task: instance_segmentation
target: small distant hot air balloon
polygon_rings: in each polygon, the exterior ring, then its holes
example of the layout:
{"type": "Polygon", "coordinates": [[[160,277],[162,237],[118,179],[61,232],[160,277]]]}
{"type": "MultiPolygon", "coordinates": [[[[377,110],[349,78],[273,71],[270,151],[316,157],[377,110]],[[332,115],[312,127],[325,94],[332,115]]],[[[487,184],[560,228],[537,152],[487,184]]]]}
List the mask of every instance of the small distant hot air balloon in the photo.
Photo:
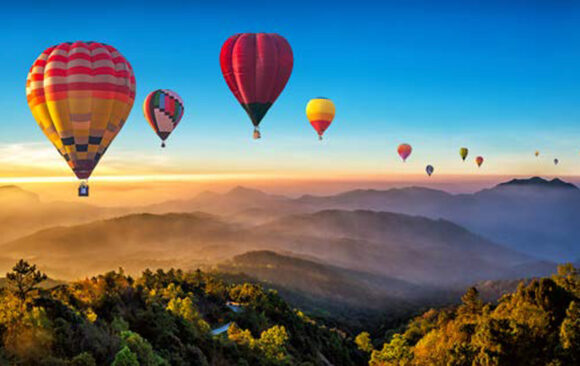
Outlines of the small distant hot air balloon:
{"type": "Polygon", "coordinates": [[[399,155],[403,160],[405,162],[406,160],[410,155],[412,151],[412,147],[408,144],[404,143],[404,144],[399,145],[397,150],[399,155]]]}
{"type": "Polygon", "coordinates": [[[223,76],[229,88],[246,111],[254,126],[254,139],[260,139],[259,124],[269,109],[281,93],[290,77],[293,66],[293,55],[291,47],[285,38],[277,34],[269,33],[243,33],[234,35],[227,39],[221,48],[220,57],[220,63],[223,76]]]}
{"type": "Polygon", "coordinates": [[[540,152],[536,150],[534,154],[536,156],[534,157],[538,157],[540,153],[540,152]]]}
{"type": "Polygon", "coordinates": [[[322,140],[322,137],[326,129],[329,127],[333,120],[335,113],[335,107],[333,102],[329,99],[321,97],[319,97],[309,101],[306,107],[306,113],[307,117],[311,124],[318,134],[320,140],[322,140]]]}
{"type": "Polygon", "coordinates": [[[554,160],[554,164],[557,165],[558,165],[559,161],[559,159],[555,158],[554,160]]]}
{"type": "Polygon", "coordinates": [[[184,114],[184,105],[180,96],[171,90],[163,89],[152,91],[146,98],[143,105],[143,111],[146,119],[157,135],[161,138],[162,142],[161,147],[165,147],[165,141],[177,126],[184,114]]]}
{"type": "Polygon", "coordinates": [[[465,147],[461,147],[459,151],[459,153],[463,161],[465,161],[465,160],[468,155],[468,148],[465,147]]]}
{"type": "MultiPolygon", "coordinates": [[[[135,95],[135,78],[131,66],[123,56],[112,46],[95,42],[84,42],[64,43],[48,48],[36,59],[29,72],[26,83],[26,93],[29,107],[40,128],[66,161],[78,179],[87,180],[124,124],[133,106],[135,95]]],[[[88,196],[88,185],[83,181],[79,188],[79,196],[88,196]]]]}
{"type": "Polygon", "coordinates": [[[482,156],[477,156],[475,160],[477,165],[479,166],[477,167],[481,167],[482,163],[483,165],[484,159],[482,156]]]}
{"type": "Polygon", "coordinates": [[[432,175],[434,171],[434,167],[431,165],[427,165],[426,167],[426,171],[429,177],[430,176],[432,175]]]}

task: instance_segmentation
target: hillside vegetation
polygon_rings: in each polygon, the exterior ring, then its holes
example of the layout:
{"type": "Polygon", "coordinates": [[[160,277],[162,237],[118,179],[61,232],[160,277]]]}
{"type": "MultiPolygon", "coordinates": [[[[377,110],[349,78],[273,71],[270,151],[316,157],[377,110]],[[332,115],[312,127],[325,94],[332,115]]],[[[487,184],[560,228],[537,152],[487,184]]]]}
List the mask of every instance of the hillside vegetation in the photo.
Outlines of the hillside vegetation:
{"type": "Polygon", "coordinates": [[[379,347],[375,348],[368,333],[364,332],[355,337],[359,348],[369,353],[371,366],[402,365],[550,365],[580,365],[580,277],[578,272],[571,264],[558,267],[558,273],[550,278],[535,279],[527,283],[521,282],[516,291],[503,296],[497,305],[483,303],[476,288],[470,288],[462,298],[462,304],[454,307],[428,311],[412,320],[401,332],[387,334],[386,338],[375,342],[379,347]]]}
{"type": "Polygon", "coordinates": [[[580,275],[572,265],[561,266],[553,277],[522,282],[516,290],[503,296],[497,304],[484,304],[475,288],[468,289],[460,305],[425,312],[397,330],[362,332],[354,339],[342,331],[325,326],[297,309],[293,309],[273,291],[252,283],[227,283],[215,274],[174,270],[145,271],[138,279],[127,276],[122,270],[50,288],[39,288],[47,277],[25,261],[21,261],[7,274],[6,285],[0,294],[0,365],[124,366],[153,365],[382,365],[577,365],[580,360],[580,275]],[[215,336],[211,330],[221,328],[226,323],[228,331],[215,336]]]}
{"type": "Polygon", "coordinates": [[[275,292],[253,284],[227,284],[216,277],[199,271],[186,273],[176,270],[151,272],[147,270],[138,279],[127,276],[122,271],[112,272],[48,289],[38,287],[47,277],[34,267],[21,260],[7,276],[8,287],[0,293],[0,365],[114,365],[316,365],[321,364],[348,365],[365,364],[364,356],[342,332],[320,325],[299,311],[289,307],[275,292]],[[210,330],[231,322],[228,332],[214,337],[210,330]],[[241,311],[235,311],[226,305],[229,300],[241,307],[241,311]]]}

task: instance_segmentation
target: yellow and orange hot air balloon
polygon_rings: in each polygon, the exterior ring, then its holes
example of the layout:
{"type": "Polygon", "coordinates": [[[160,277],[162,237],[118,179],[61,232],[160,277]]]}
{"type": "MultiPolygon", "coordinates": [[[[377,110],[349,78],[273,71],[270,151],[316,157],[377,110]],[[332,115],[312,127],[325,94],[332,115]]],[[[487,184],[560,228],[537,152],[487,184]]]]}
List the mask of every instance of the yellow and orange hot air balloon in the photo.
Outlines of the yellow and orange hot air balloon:
{"type": "Polygon", "coordinates": [[[399,145],[397,150],[400,157],[402,158],[403,162],[407,161],[406,160],[410,155],[412,151],[412,149],[411,145],[405,143],[399,145]]]}
{"type": "Polygon", "coordinates": [[[318,97],[309,101],[306,107],[306,115],[312,126],[318,134],[320,141],[324,133],[333,121],[335,114],[335,108],[334,103],[330,99],[322,97],[318,97]]]}
{"type": "MultiPolygon", "coordinates": [[[[136,88],[134,73],[129,63],[116,49],[111,46],[95,42],[84,42],[64,43],[48,48],[36,59],[29,72],[26,84],[26,93],[29,106],[33,115],[41,129],[65,160],[78,178],[83,180],[87,180],[113,140],[123,126],[133,106],[136,88]]],[[[79,189],[79,195],[84,196],[88,195],[88,187],[83,183],[79,189]]]]}

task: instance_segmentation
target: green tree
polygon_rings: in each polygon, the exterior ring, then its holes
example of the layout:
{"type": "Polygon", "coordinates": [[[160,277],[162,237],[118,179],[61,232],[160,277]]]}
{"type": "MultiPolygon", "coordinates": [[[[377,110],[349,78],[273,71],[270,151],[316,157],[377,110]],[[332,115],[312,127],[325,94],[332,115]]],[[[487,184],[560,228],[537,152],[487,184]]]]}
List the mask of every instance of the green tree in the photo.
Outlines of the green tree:
{"type": "Polygon", "coordinates": [[[90,353],[84,352],[71,359],[70,366],[96,366],[96,362],[92,355],[90,353]]]}
{"type": "Polygon", "coordinates": [[[130,331],[123,331],[121,334],[122,344],[130,349],[137,357],[138,361],[141,366],[153,366],[164,365],[166,362],[159,356],[154,352],[153,348],[149,342],[138,334],[134,332],[130,331]]]}
{"type": "Polygon", "coordinates": [[[31,265],[22,259],[12,268],[12,271],[7,273],[6,276],[9,286],[18,298],[23,302],[25,301],[30,293],[38,289],[37,286],[48,278],[46,275],[37,269],[36,265],[31,265]]]}
{"type": "Polygon", "coordinates": [[[131,351],[128,346],[124,346],[115,356],[115,358],[111,366],[140,366],[138,359],[136,354],[131,351]]]}
{"type": "Polygon", "coordinates": [[[399,334],[395,334],[389,343],[385,343],[382,350],[374,350],[371,355],[370,366],[400,365],[401,366],[411,365],[413,354],[404,337],[399,334]]]}

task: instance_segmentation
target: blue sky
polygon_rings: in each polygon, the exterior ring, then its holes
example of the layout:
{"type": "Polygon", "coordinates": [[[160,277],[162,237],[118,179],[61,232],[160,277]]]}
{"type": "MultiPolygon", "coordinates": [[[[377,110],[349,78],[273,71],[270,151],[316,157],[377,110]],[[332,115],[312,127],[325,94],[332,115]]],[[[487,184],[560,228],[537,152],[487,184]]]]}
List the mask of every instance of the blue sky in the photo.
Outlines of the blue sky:
{"type": "Polygon", "coordinates": [[[93,40],[115,45],[132,64],[137,78],[137,98],[131,117],[94,174],[115,175],[261,172],[332,175],[381,175],[422,174],[426,164],[435,164],[436,174],[516,174],[577,175],[580,157],[580,3],[573,1],[427,1],[392,1],[343,4],[336,1],[251,2],[112,2],[68,3],[62,1],[52,5],[45,2],[4,5],[0,29],[5,44],[0,49],[3,122],[0,127],[0,176],[53,175],[70,176],[63,161],[46,141],[29,112],[24,91],[26,72],[39,53],[53,44],[74,40],[93,40]],[[287,38],[294,50],[294,70],[286,89],[262,122],[262,141],[251,140],[251,123],[226,86],[219,67],[219,53],[222,43],[235,32],[276,32],[287,38]],[[158,138],[144,120],[140,106],[147,93],[158,88],[174,89],[185,99],[186,112],[181,124],[169,140],[167,151],[160,151],[158,138]],[[321,145],[303,113],[309,98],[323,95],[334,100],[338,112],[321,145]],[[482,171],[459,162],[457,151],[459,146],[469,146],[473,154],[487,157],[482,171]],[[406,165],[400,162],[395,151],[400,142],[411,143],[415,150],[406,165]],[[53,161],[55,168],[45,171],[39,168],[53,161]],[[532,159],[535,148],[543,152],[539,159],[532,159]],[[557,167],[550,163],[556,155],[562,163],[557,167]]]}

